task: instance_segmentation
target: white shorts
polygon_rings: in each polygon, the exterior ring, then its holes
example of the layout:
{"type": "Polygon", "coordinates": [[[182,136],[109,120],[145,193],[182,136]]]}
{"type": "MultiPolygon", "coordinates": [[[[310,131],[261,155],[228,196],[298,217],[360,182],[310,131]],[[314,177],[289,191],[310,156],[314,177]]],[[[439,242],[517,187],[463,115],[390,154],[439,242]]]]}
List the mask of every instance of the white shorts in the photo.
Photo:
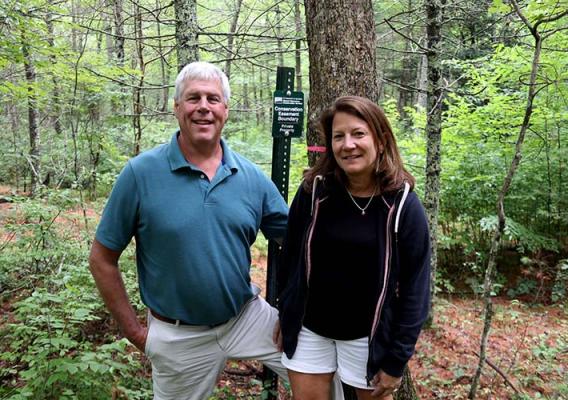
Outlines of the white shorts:
{"type": "Polygon", "coordinates": [[[356,388],[371,390],[373,388],[367,385],[366,376],[366,368],[368,357],[368,337],[344,341],[331,339],[318,335],[303,326],[298,336],[297,348],[291,360],[284,353],[282,356],[282,364],[290,370],[302,373],[320,374],[337,372],[341,381],[356,388]]]}

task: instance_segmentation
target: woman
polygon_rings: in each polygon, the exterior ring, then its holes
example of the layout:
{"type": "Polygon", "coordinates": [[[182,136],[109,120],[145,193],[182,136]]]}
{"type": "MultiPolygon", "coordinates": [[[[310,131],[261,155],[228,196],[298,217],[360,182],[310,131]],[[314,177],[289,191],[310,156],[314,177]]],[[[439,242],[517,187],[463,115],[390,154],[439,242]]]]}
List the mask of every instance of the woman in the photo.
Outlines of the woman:
{"type": "Polygon", "coordinates": [[[404,169],[391,128],[382,110],[367,98],[348,96],[339,98],[320,118],[321,130],[325,138],[326,150],[314,168],[307,171],[290,209],[288,230],[279,278],[279,287],[283,289],[279,298],[280,321],[281,331],[275,329],[275,341],[284,351],[282,362],[288,368],[293,395],[295,400],[318,399],[327,400],[333,375],[337,371],[342,381],[356,388],[358,399],[390,399],[399,386],[404,367],[412,354],[422,325],[427,316],[429,299],[430,251],[428,227],[423,208],[413,189],[415,179],[404,169]]]}

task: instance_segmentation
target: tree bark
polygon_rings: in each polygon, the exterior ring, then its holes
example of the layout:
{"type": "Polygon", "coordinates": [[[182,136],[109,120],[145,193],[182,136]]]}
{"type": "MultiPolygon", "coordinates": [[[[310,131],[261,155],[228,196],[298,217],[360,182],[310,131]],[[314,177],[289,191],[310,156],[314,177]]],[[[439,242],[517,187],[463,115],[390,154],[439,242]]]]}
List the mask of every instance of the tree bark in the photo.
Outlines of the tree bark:
{"type": "Polygon", "coordinates": [[[134,88],[133,95],[133,117],[134,139],[134,155],[139,154],[141,145],[142,132],[141,121],[141,115],[143,111],[143,97],[142,92],[144,83],[145,75],[144,50],[144,41],[142,25],[142,17],[139,4],[135,3],[134,6],[134,23],[136,42],[136,49],[137,61],[140,72],[138,83],[134,88]]]}
{"type": "MultiPolygon", "coordinates": [[[[54,73],[50,72],[51,78],[53,85],[52,93],[53,103],[50,112],[50,118],[54,129],[58,136],[62,136],[61,115],[61,110],[60,87],[59,82],[58,82],[54,73]]],[[[47,39],[48,44],[51,50],[55,50],[53,19],[53,13],[48,12],[45,19],[48,34],[47,39]]],[[[52,65],[56,64],[57,60],[56,55],[50,54],[49,58],[52,65]]],[[[53,0],[50,2],[53,3],[53,0]]]]}
{"type": "Polygon", "coordinates": [[[39,112],[37,107],[36,86],[35,88],[36,78],[36,74],[33,59],[25,33],[23,31],[21,35],[22,45],[22,51],[25,74],[27,85],[28,119],[29,141],[30,145],[29,152],[29,163],[31,179],[30,186],[30,197],[35,196],[41,184],[40,173],[41,173],[40,152],[40,133],[38,124],[39,118],[39,112]]]}
{"type": "Polygon", "coordinates": [[[282,39],[281,26],[282,23],[281,18],[281,12],[278,3],[275,7],[275,14],[276,16],[275,27],[274,27],[277,39],[277,45],[278,53],[277,51],[278,61],[278,66],[284,66],[283,43],[282,39]]]}
{"type": "Polygon", "coordinates": [[[114,52],[117,63],[122,66],[124,63],[125,54],[124,50],[124,46],[125,40],[122,14],[123,8],[123,0],[114,0],[113,5],[114,21],[115,33],[114,52]]]}
{"type": "MultiPolygon", "coordinates": [[[[308,146],[321,144],[316,130],[318,117],[338,97],[344,95],[359,95],[378,101],[378,87],[375,50],[376,44],[375,23],[373,9],[371,0],[305,0],[306,16],[306,29],[309,52],[310,77],[310,95],[308,103],[308,125],[307,140],[308,146]]],[[[316,160],[316,153],[309,152],[309,162],[312,166],[316,160]]]]}
{"type": "Polygon", "coordinates": [[[416,392],[410,370],[407,366],[404,371],[403,379],[398,391],[394,395],[394,400],[418,400],[419,398],[416,392]]]}
{"type": "MultiPolygon", "coordinates": [[[[161,35],[161,21],[158,19],[156,22],[158,41],[157,46],[159,54],[160,60],[160,65],[161,79],[163,87],[162,92],[162,98],[161,105],[158,106],[158,108],[161,112],[165,112],[167,109],[169,101],[169,86],[170,70],[164,52],[161,35]]],[[[159,0],[156,0],[156,9],[160,11],[158,11],[157,18],[159,18],[161,11],[160,7],[159,0]]]]}
{"type": "Polygon", "coordinates": [[[419,91],[417,95],[417,106],[426,111],[428,98],[427,94],[428,88],[428,59],[426,53],[421,56],[419,67],[418,69],[417,84],[419,91]]]}
{"type": "Polygon", "coordinates": [[[177,54],[178,70],[180,70],[186,65],[192,62],[199,60],[198,34],[196,0],[174,0],[174,5],[176,20],[176,35],[177,54]]]}
{"type": "MultiPolygon", "coordinates": [[[[404,44],[404,52],[401,60],[400,87],[398,93],[397,109],[402,121],[408,122],[408,118],[406,110],[406,107],[412,104],[413,98],[413,90],[410,89],[413,83],[416,68],[415,57],[411,52],[410,41],[405,39],[404,44]]],[[[411,21],[406,21],[407,25],[405,35],[411,38],[412,34],[412,26],[411,21]]],[[[412,0],[408,0],[407,5],[408,10],[412,10],[412,0]]],[[[410,13],[407,19],[410,19],[410,13]]]]}
{"type": "MultiPolygon", "coordinates": [[[[357,95],[367,97],[376,102],[379,98],[379,88],[376,70],[376,45],[375,22],[372,4],[370,0],[347,1],[343,0],[305,0],[306,26],[310,66],[310,96],[308,104],[308,127],[307,140],[308,146],[320,144],[316,128],[319,115],[338,97],[344,95],[357,95]]],[[[402,385],[409,388],[403,393],[413,393],[413,385],[408,371],[402,385]]],[[[346,400],[356,399],[355,390],[345,385],[344,390],[346,400]]],[[[310,167],[316,162],[315,153],[309,153],[310,167]]],[[[413,399],[416,397],[398,397],[398,399],[413,399]]]]}
{"type": "Polygon", "coordinates": [[[225,65],[225,73],[230,80],[231,66],[232,60],[234,56],[233,52],[234,40],[234,34],[236,33],[242,0],[235,0],[235,8],[233,18],[231,23],[230,30],[227,40],[227,53],[225,65]]]}
{"type": "Polygon", "coordinates": [[[442,104],[443,90],[442,86],[441,45],[442,15],[445,0],[428,0],[426,4],[427,24],[427,68],[428,83],[426,132],[427,138],[427,153],[425,170],[426,178],[424,205],[429,225],[431,244],[431,298],[427,325],[431,325],[433,318],[433,307],[435,295],[435,282],[437,266],[437,248],[440,184],[441,158],[440,154],[442,127],[442,104]]]}

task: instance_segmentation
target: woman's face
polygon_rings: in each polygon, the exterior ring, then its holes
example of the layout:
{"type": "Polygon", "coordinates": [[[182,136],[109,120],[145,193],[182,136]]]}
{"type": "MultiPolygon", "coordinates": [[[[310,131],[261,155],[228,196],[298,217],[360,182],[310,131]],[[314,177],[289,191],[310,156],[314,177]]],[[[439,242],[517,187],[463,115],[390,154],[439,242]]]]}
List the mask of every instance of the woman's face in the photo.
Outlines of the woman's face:
{"type": "Polygon", "coordinates": [[[339,166],[345,173],[349,179],[358,178],[362,178],[367,179],[374,176],[375,162],[379,152],[375,137],[367,123],[363,120],[350,114],[343,112],[337,112],[333,118],[332,127],[332,148],[335,160],[339,166]]]}

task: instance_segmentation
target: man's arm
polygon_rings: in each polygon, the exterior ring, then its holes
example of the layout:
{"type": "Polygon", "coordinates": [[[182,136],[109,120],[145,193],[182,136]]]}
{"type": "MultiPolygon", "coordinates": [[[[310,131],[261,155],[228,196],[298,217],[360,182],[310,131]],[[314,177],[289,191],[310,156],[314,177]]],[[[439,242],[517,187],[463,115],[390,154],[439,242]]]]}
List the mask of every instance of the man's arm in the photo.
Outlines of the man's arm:
{"type": "Polygon", "coordinates": [[[117,322],[122,333],[126,338],[140,350],[144,352],[147,334],[147,328],[141,325],[131,304],[124,285],[121,274],[118,268],[118,262],[121,252],[110,250],[95,239],[92,246],[89,259],[90,269],[102,298],[105,304],[117,322]]]}

